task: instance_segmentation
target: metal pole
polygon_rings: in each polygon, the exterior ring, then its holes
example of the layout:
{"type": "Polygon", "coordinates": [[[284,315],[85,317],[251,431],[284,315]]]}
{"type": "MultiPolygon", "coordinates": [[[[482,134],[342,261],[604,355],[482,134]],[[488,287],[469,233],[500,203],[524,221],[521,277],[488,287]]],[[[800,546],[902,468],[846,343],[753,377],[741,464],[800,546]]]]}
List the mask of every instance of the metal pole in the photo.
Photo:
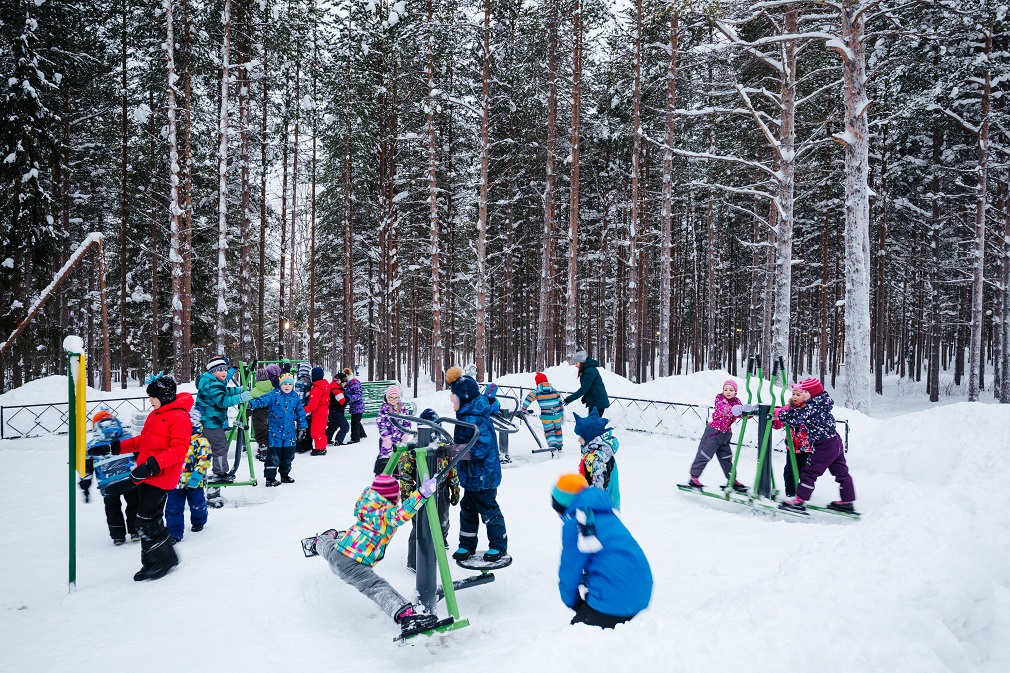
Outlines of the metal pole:
{"type": "Polygon", "coordinates": [[[72,365],[73,354],[68,354],[67,359],[69,415],[70,429],[68,433],[68,457],[69,517],[68,536],[69,534],[68,589],[72,592],[76,587],[76,491],[75,487],[76,459],[76,434],[75,430],[76,416],[76,405],[74,401],[75,392],[72,365]]]}

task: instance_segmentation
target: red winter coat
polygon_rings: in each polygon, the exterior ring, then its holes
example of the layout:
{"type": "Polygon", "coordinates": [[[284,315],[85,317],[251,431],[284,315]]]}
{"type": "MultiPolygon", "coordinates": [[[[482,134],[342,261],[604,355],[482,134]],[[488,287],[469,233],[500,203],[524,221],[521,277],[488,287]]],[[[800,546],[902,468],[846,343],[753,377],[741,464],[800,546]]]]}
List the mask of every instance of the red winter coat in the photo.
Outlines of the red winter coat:
{"type": "Polygon", "coordinates": [[[344,409],[347,403],[347,399],[339,380],[335,378],[330,384],[329,390],[331,398],[329,408],[331,415],[343,415],[344,409]]]}
{"type": "Polygon", "coordinates": [[[329,408],[329,391],[330,383],[324,380],[319,380],[312,383],[310,390],[309,400],[305,407],[306,416],[310,414],[315,418],[320,417],[324,419],[327,417],[329,408]]]}
{"type": "Polygon", "coordinates": [[[142,482],[167,491],[176,488],[181,474],[190,444],[193,429],[189,414],[194,404],[194,399],[191,394],[183,392],[178,394],[175,400],[152,411],[147,418],[142,431],[138,436],[122,441],[120,447],[120,454],[137,453],[137,465],[144,464],[149,456],[153,456],[159,464],[161,471],[158,475],[147,478],[142,482]]]}

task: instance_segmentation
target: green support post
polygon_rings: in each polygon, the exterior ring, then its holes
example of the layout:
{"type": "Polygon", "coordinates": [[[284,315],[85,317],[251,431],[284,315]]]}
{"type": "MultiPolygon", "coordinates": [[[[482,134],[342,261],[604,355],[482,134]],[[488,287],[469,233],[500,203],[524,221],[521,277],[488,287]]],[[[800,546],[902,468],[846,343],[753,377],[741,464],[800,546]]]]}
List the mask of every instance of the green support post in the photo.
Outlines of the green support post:
{"type": "Polygon", "coordinates": [[[68,444],[69,448],[68,458],[69,480],[69,554],[68,581],[69,589],[73,590],[76,586],[76,434],[75,430],[76,418],[76,411],[74,381],[72,370],[72,362],[73,354],[68,354],[67,359],[68,382],[69,420],[68,444]]]}
{"type": "MultiPolygon", "coordinates": [[[[794,492],[798,488],[799,478],[795,454],[795,449],[790,425],[784,424],[785,432],[790,464],[792,468],[794,492]]],[[[785,391],[787,384],[784,362],[779,355],[779,368],[781,380],[780,398],[781,406],[786,406],[785,395],[785,391]]]]}
{"type": "MultiPolygon", "coordinates": [[[[728,482],[730,489],[736,480],[737,468],[749,416],[745,414],[743,418],[735,452],[730,476],[728,482]]],[[[755,361],[761,358],[757,355],[753,355],[748,359],[745,383],[745,389],[747,393],[747,404],[752,404],[753,394],[751,388],[751,378],[755,368],[755,361]]]]}

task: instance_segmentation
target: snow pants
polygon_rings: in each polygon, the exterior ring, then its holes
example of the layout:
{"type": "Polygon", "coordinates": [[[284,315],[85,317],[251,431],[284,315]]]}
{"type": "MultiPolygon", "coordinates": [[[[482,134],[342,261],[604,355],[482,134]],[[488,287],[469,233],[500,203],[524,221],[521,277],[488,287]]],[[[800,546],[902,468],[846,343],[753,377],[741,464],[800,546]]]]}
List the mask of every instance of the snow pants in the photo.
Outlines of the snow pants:
{"type": "Polygon", "coordinates": [[[313,413],[309,429],[309,433],[312,439],[315,450],[325,450],[328,444],[328,440],[326,432],[328,420],[328,414],[318,413],[313,413]]]}
{"type": "Polygon", "coordinates": [[[561,450],[563,442],[562,429],[563,410],[559,407],[558,409],[549,411],[541,410],[540,418],[542,423],[547,445],[552,449],[561,450]]]}
{"type": "Polygon", "coordinates": [[[141,536],[141,561],[144,568],[157,567],[178,561],[171,538],[163,519],[167,496],[166,491],[154,486],[142,483],[136,489],[138,496],[138,510],[137,514],[138,530],[141,536]]]}
{"type": "Polygon", "coordinates": [[[383,612],[395,620],[396,616],[411,604],[385,580],[376,574],[373,567],[364,565],[344,555],[337,546],[337,540],[322,536],[316,544],[316,550],[319,555],[326,559],[333,573],[376,603],[383,612]]]}
{"type": "Polygon", "coordinates": [[[264,474],[264,478],[268,480],[272,480],[276,478],[278,468],[282,476],[289,475],[296,450],[294,446],[288,446],[286,447],[269,447],[265,463],[264,474]]]}
{"type": "Polygon", "coordinates": [[[106,519],[110,535],[113,540],[125,540],[128,532],[131,536],[136,533],[138,524],[137,515],[139,504],[139,497],[137,489],[132,489],[121,496],[117,495],[110,495],[104,496],[106,519]],[[126,502],[125,522],[122,508],[122,499],[126,502]]]}
{"type": "Polygon", "coordinates": [[[690,475],[696,478],[700,477],[707,465],[713,457],[717,457],[723,472],[728,480],[732,470],[733,455],[730,445],[732,438],[732,431],[721,432],[710,425],[707,425],[697,451],[696,456],[690,470],[690,475]]]}
{"type": "Polygon", "coordinates": [[[487,529],[489,548],[503,552],[507,552],[507,534],[504,518],[496,499],[497,489],[489,489],[480,491],[465,490],[460,503],[460,529],[459,546],[472,552],[477,550],[479,524],[482,519],[487,529]]]}
{"type": "MultiPolygon", "coordinates": [[[[787,457],[783,473],[785,492],[788,497],[792,497],[796,495],[796,487],[797,477],[793,476],[792,463],[787,457]]],[[[797,470],[801,473],[810,455],[808,452],[795,453],[797,470]]]]}
{"type": "Polygon", "coordinates": [[[592,608],[582,599],[576,609],[576,613],[570,623],[571,625],[581,623],[606,629],[612,629],[618,624],[626,622],[634,617],[617,617],[600,612],[592,608]]]}
{"type": "Polygon", "coordinates": [[[328,417],[328,423],[326,431],[327,436],[338,445],[343,444],[350,427],[350,426],[343,412],[339,413],[330,413],[328,417]],[[336,433],[335,440],[333,434],[336,433]]]}
{"type": "Polygon", "coordinates": [[[813,445],[813,449],[806,463],[800,472],[800,482],[795,495],[805,501],[809,500],[813,492],[816,479],[826,471],[830,472],[834,477],[840,488],[841,501],[850,502],[856,499],[853,481],[850,476],[845,458],[844,447],[840,436],[836,435],[813,445]]]}
{"type": "Polygon", "coordinates": [[[350,432],[351,436],[351,443],[356,443],[367,436],[361,422],[362,414],[356,414],[352,413],[350,422],[351,428],[350,432]]]}
{"type": "Polygon", "coordinates": [[[172,538],[177,541],[182,540],[184,535],[185,523],[184,509],[188,501],[189,506],[191,525],[205,525],[208,518],[208,508],[205,491],[201,488],[177,488],[167,493],[167,500],[165,513],[166,517],[167,527],[172,538]]]}
{"type": "Polygon", "coordinates": [[[258,446],[258,452],[265,452],[268,447],[268,438],[269,408],[262,408],[253,409],[251,414],[254,438],[258,446]]]}
{"type": "Polygon", "coordinates": [[[229,472],[227,430],[220,428],[204,428],[203,435],[208,441],[210,445],[212,453],[212,471],[215,476],[219,477],[227,475],[229,472]]]}

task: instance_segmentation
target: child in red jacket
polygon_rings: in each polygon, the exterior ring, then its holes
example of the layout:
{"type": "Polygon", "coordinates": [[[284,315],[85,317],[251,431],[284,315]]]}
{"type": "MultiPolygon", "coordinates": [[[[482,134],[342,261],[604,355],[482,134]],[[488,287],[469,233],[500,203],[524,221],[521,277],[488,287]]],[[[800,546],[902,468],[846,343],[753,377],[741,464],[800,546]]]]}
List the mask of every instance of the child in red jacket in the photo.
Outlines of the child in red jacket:
{"type": "Polygon", "coordinates": [[[329,418],[330,397],[329,392],[330,384],[324,379],[324,370],[320,367],[314,367],[311,371],[312,384],[309,393],[309,400],[305,407],[306,416],[311,416],[309,427],[309,433],[313,441],[314,446],[309,455],[316,456],[326,455],[327,451],[328,439],[326,431],[329,418]]]}
{"type": "Polygon", "coordinates": [[[121,441],[117,439],[110,444],[112,454],[137,453],[137,466],[130,475],[138,485],[138,529],[141,535],[141,552],[142,568],[133,576],[136,581],[160,579],[179,563],[169,532],[163,521],[168,491],[173,490],[178,484],[192,436],[192,425],[189,415],[195,401],[189,393],[176,393],[176,383],[170,376],[156,375],[147,379],[147,391],[152,409],[139,436],[121,441]]]}

